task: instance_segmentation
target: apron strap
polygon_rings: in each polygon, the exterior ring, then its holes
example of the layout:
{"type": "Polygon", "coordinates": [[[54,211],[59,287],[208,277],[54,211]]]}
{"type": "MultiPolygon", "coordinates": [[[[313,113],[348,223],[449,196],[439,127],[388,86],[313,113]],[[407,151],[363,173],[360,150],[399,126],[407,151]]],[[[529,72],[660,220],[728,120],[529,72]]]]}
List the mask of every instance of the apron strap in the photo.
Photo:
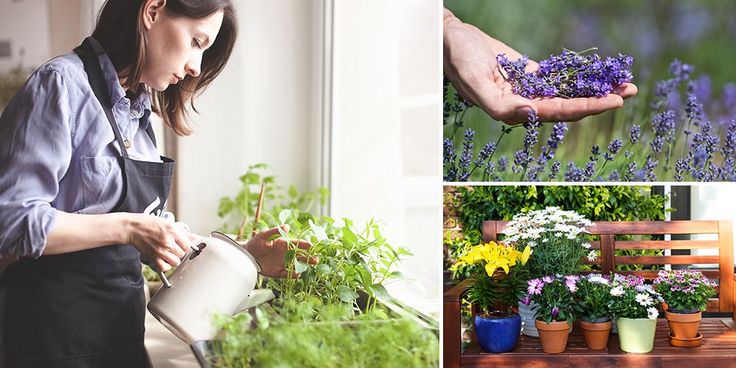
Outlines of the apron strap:
{"type": "MultiPolygon", "coordinates": [[[[85,39],[81,45],[73,50],[81,59],[91,87],[98,100],[99,100],[110,124],[114,132],[115,138],[121,150],[122,156],[129,159],[129,156],[117,123],[112,111],[111,100],[105,81],[103,73],[96,54],[89,39],[85,39]]],[[[156,148],[156,141],[150,121],[146,130],[146,132],[156,148]]],[[[145,118],[147,120],[150,113],[146,111],[141,119],[141,124],[145,118]]]]}

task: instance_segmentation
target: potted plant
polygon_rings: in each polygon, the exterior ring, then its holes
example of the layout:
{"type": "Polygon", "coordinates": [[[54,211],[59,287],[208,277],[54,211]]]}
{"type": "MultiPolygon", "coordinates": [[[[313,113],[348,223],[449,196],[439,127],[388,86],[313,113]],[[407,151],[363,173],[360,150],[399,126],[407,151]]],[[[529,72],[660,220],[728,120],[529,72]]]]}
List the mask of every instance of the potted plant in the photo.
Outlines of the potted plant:
{"type": "Polygon", "coordinates": [[[538,331],[542,349],[546,353],[561,353],[565,351],[568,338],[576,313],[579,313],[579,307],[575,299],[575,294],[580,277],[576,275],[562,276],[546,276],[528,281],[528,295],[522,302],[528,305],[531,300],[537,303],[535,311],[535,325],[538,331]]]}
{"type": "Polygon", "coordinates": [[[281,279],[264,278],[261,283],[277,295],[272,301],[235,316],[219,316],[221,332],[214,340],[197,342],[191,346],[202,367],[328,366],[333,367],[374,366],[437,366],[439,362],[439,325],[435,319],[416,311],[392,297],[383,285],[402,276],[397,267],[402,259],[411,254],[405,248],[392,246],[383,236],[378,224],[373,221],[359,228],[349,219],[336,219],[310,213],[310,209],[327,195],[324,191],[300,194],[292,187],[285,196],[272,178],[258,173],[264,165],[251,166],[241,178],[243,184],[236,197],[224,198],[220,203],[219,215],[229,221],[223,228],[244,241],[256,229],[287,224],[290,228],[288,234],[282,233],[282,238],[307,240],[313,246],[307,250],[299,248],[293,241],[284,257],[289,276],[298,273],[300,278],[288,277],[281,279]],[[259,220],[255,222],[258,194],[257,189],[260,183],[266,183],[263,210],[259,220]],[[302,262],[311,257],[319,259],[317,264],[302,262]]]}
{"type": "Polygon", "coordinates": [[[657,291],[662,297],[667,306],[665,313],[671,332],[671,338],[680,340],[695,339],[698,334],[698,329],[702,316],[702,312],[706,307],[708,299],[716,294],[715,285],[699,271],[693,270],[679,270],[667,271],[663,270],[658,273],[658,278],[654,280],[654,285],[657,291]]]}
{"type": "Polygon", "coordinates": [[[609,278],[600,274],[588,274],[578,282],[577,300],[580,306],[580,324],[584,334],[588,348],[595,350],[601,350],[606,348],[608,344],[608,340],[612,324],[608,307],[611,297],[610,293],[611,285],[609,278]]]}
{"type": "Polygon", "coordinates": [[[479,308],[480,312],[474,316],[474,323],[478,343],[485,352],[500,353],[510,351],[516,346],[521,330],[521,318],[514,310],[518,305],[519,298],[523,292],[525,283],[525,278],[523,274],[523,267],[527,262],[531,251],[528,245],[522,252],[514,248],[493,242],[474,246],[453,265],[452,270],[461,268],[470,273],[473,283],[467,294],[468,301],[479,308]]]}
{"type": "MultiPolygon", "coordinates": [[[[530,279],[556,274],[569,275],[577,274],[583,265],[583,258],[591,252],[586,239],[586,227],[594,225],[583,216],[573,211],[564,211],[557,207],[547,207],[547,208],[516,215],[507,225],[504,231],[505,237],[504,241],[515,246],[519,249],[530,245],[534,255],[530,260],[528,266],[528,271],[530,279]]],[[[522,303],[519,310],[524,325],[523,334],[530,336],[538,336],[535,326],[533,309],[535,304],[526,305],[522,303]]]]}
{"type": "Polygon", "coordinates": [[[661,296],[649,285],[645,285],[642,277],[633,275],[625,276],[616,274],[611,286],[609,308],[617,323],[620,346],[623,351],[634,353],[646,353],[652,350],[656,328],[656,318],[660,315],[656,305],[661,302],[661,296]]]}

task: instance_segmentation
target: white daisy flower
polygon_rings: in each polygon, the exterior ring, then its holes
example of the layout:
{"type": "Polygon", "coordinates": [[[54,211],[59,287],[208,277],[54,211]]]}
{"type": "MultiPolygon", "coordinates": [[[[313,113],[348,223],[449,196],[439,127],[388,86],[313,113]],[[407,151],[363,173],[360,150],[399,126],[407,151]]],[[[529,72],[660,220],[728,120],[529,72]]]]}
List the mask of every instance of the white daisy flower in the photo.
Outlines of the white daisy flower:
{"type": "Polygon", "coordinates": [[[659,313],[657,309],[653,307],[651,307],[647,309],[648,317],[648,319],[655,319],[658,317],[659,313]]]}
{"type": "Polygon", "coordinates": [[[612,288],[610,292],[611,295],[617,297],[623,295],[624,293],[623,287],[619,286],[615,286],[617,287],[612,288]]]}

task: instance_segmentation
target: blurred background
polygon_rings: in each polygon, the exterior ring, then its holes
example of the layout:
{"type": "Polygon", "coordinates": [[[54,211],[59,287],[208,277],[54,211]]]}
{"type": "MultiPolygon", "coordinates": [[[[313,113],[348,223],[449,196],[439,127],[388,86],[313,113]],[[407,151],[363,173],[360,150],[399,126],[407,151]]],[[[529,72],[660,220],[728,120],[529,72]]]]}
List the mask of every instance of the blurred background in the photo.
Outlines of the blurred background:
{"type": "MultiPolygon", "coordinates": [[[[435,251],[441,235],[440,161],[438,117],[441,111],[440,5],[422,0],[335,1],[331,0],[236,0],[241,32],[232,57],[222,74],[197,101],[198,114],[191,115],[197,129],[192,137],[179,138],[164,132],[159,121],[155,123],[162,153],[177,160],[175,190],[167,203],[170,210],[197,233],[206,234],[221,227],[225,221],[217,216],[220,197],[235,196],[241,186],[239,178],[252,164],[265,163],[270,167],[264,174],[276,176],[278,185],[286,188],[292,185],[301,193],[327,188],[332,195],[318,212],[336,218],[351,218],[358,227],[372,218],[382,224],[382,232],[392,245],[408,247],[415,255],[403,264],[404,285],[387,286],[393,295],[426,312],[438,313],[440,255],[435,251]]],[[[69,52],[92,32],[101,0],[0,0],[0,111],[35,68],[57,55],[69,52]]]]}
{"type": "MultiPolygon", "coordinates": [[[[676,58],[694,66],[695,72],[690,78],[696,80],[698,87],[697,95],[704,104],[715,129],[721,123],[735,117],[736,73],[733,63],[736,57],[736,2],[729,0],[651,0],[647,1],[631,0],[612,1],[596,0],[537,1],[531,0],[504,1],[500,0],[444,0],[444,5],[463,21],[472,24],[534,60],[540,60],[561,52],[563,47],[578,52],[595,46],[600,56],[615,56],[619,53],[630,55],[634,58],[633,68],[634,82],[639,88],[638,96],[627,101],[624,108],[568,124],[569,130],[565,142],[555,156],[565,164],[570,159],[582,167],[589,156],[591,145],[598,144],[603,152],[613,137],[628,141],[628,130],[632,124],[640,124],[644,133],[649,130],[649,107],[656,81],[668,78],[668,65],[676,58]]],[[[471,108],[465,116],[465,126],[476,130],[476,151],[490,140],[494,141],[501,135],[501,124],[493,121],[477,108],[471,108]]],[[[510,136],[504,138],[496,155],[512,156],[523,138],[524,129],[516,129],[510,136]]],[[[546,139],[552,129],[550,124],[543,126],[541,139],[546,139]]],[[[451,134],[451,129],[445,126],[445,138],[451,134]]],[[[683,144],[679,152],[687,152],[683,144]]],[[[637,156],[640,162],[644,156],[637,156]]]]}

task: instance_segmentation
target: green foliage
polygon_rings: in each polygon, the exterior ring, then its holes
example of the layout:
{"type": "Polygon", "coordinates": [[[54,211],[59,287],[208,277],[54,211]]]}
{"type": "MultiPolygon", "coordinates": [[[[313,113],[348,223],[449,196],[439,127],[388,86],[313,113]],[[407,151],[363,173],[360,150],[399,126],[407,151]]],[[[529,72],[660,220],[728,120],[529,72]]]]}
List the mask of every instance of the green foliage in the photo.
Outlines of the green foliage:
{"type": "Polygon", "coordinates": [[[218,357],[216,367],[240,368],[245,367],[434,367],[439,366],[439,346],[437,337],[432,331],[421,327],[410,319],[388,319],[386,310],[376,308],[354,317],[352,310],[346,304],[317,305],[290,301],[278,314],[263,308],[256,309],[255,318],[249,314],[242,314],[223,320],[224,338],[216,343],[214,349],[218,357]],[[310,316],[321,316],[316,320],[311,320],[310,316]],[[252,329],[252,324],[258,325],[252,329]]]}
{"type": "Polygon", "coordinates": [[[371,221],[359,232],[348,218],[338,221],[325,216],[318,218],[308,213],[291,210],[283,210],[278,217],[290,227],[289,238],[309,241],[313,246],[307,251],[295,248],[287,253],[285,259],[287,270],[301,274],[301,278],[269,279],[267,286],[281,293],[280,302],[287,300],[305,301],[320,304],[343,303],[356,303],[359,292],[365,292],[372,301],[387,294],[382,284],[387,280],[401,277],[400,272],[393,270],[400,259],[411,254],[407,249],[400,247],[396,248],[387,243],[376,223],[371,221]],[[314,266],[298,260],[303,257],[316,257],[320,262],[314,266]]]}
{"type": "Polygon", "coordinates": [[[540,277],[546,275],[560,274],[567,275],[576,274],[581,271],[582,261],[587,253],[586,249],[580,245],[560,237],[549,237],[549,241],[540,243],[534,247],[534,251],[528,263],[529,273],[531,277],[540,277]]]}
{"type": "Polygon", "coordinates": [[[315,205],[324,206],[329,195],[329,191],[324,187],[311,192],[300,193],[295,186],[291,185],[286,192],[276,184],[276,177],[262,173],[268,169],[268,164],[260,163],[249,166],[246,172],[239,179],[242,185],[234,197],[221,197],[218,209],[218,216],[226,221],[219,230],[225,233],[236,234],[239,240],[249,237],[253,229],[260,229],[274,227],[281,223],[277,215],[284,209],[294,209],[305,212],[315,211],[315,205]],[[262,182],[265,187],[261,218],[258,224],[255,223],[255,214],[262,182]]]}
{"type": "Polygon", "coordinates": [[[582,277],[577,286],[576,298],[580,306],[580,316],[585,320],[590,322],[602,317],[609,317],[610,313],[608,307],[611,298],[610,291],[611,287],[610,282],[599,274],[592,274],[586,277],[582,277]]]}
{"type": "Polygon", "coordinates": [[[528,275],[524,267],[517,266],[512,268],[508,274],[498,275],[490,277],[484,272],[480,272],[473,276],[474,282],[472,286],[468,291],[466,295],[466,301],[481,308],[482,312],[489,316],[508,316],[512,314],[512,308],[518,306],[519,299],[523,296],[528,275]]]}
{"type": "Polygon", "coordinates": [[[715,284],[712,282],[700,272],[695,270],[677,270],[673,271],[660,271],[658,277],[654,282],[657,291],[662,297],[667,304],[670,311],[704,311],[707,305],[708,299],[716,295],[715,284]]]}
{"type": "MultiPolygon", "coordinates": [[[[666,195],[652,194],[650,186],[477,186],[475,187],[458,187],[459,199],[458,209],[460,226],[466,231],[473,229],[480,229],[484,220],[509,220],[516,214],[553,206],[559,207],[564,210],[572,210],[593,221],[628,221],[665,220],[664,206],[668,199],[666,195]]],[[[661,255],[661,250],[617,250],[615,255],[661,255]]],[[[642,265],[617,265],[617,270],[633,270],[642,269],[642,265]]],[[[617,238],[623,240],[625,236],[617,238]]]]}
{"type": "Polygon", "coordinates": [[[299,272],[300,278],[266,279],[266,285],[278,295],[272,303],[255,309],[252,314],[219,317],[223,332],[214,344],[214,353],[218,367],[279,367],[288,366],[307,367],[400,366],[437,366],[439,358],[438,337],[432,330],[421,327],[413,318],[404,319],[392,314],[378,301],[391,299],[383,285],[388,280],[403,277],[395,268],[401,259],[411,253],[404,248],[391,246],[381,234],[378,224],[372,221],[360,230],[348,219],[337,220],[326,216],[318,216],[311,212],[316,201],[323,204],[327,197],[327,190],[301,194],[292,186],[284,196],[272,177],[259,174],[266,165],[258,164],[250,167],[247,173],[241,177],[242,187],[236,196],[221,199],[219,217],[231,216],[240,221],[239,228],[228,227],[248,237],[254,225],[260,228],[289,224],[289,233],[279,234],[291,245],[283,260],[290,276],[299,272]],[[258,224],[249,223],[254,214],[261,182],[266,183],[263,217],[258,224]],[[312,246],[307,251],[297,247],[297,240],[308,240],[312,246]],[[305,262],[311,256],[320,261],[315,265],[305,262]]]}
{"type": "Polygon", "coordinates": [[[460,201],[458,208],[460,224],[463,229],[480,229],[484,220],[510,220],[515,214],[542,209],[549,206],[559,207],[564,210],[572,210],[593,221],[665,220],[664,206],[668,196],[651,194],[651,187],[631,186],[478,186],[474,187],[459,187],[460,201]]]}

